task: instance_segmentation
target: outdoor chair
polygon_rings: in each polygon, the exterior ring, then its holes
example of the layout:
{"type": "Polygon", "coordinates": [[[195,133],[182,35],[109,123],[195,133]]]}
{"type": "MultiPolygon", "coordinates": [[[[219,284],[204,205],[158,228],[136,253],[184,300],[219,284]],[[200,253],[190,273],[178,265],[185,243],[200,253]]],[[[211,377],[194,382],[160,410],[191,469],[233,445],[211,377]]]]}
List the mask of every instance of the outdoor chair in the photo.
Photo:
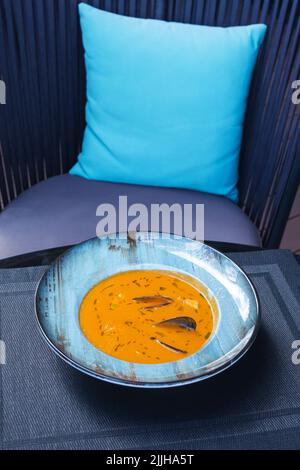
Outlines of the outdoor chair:
{"type": "MultiPolygon", "coordinates": [[[[86,180],[67,173],[76,160],[80,149],[85,123],[86,84],[83,51],[78,13],[79,0],[0,0],[0,78],[6,83],[6,105],[0,105],[0,251],[0,258],[76,243],[94,237],[97,222],[96,207],[103,202],[117,204],[118,195],[128,195],[128,203],[205,203],[205,240],[257,246],[278,247],[299,182],[300,172],[300,106],[293,102],[293,82],[300,78],[300,0],[105,0],[88,1],[90,5],[125,15],[222,27],[262,23],[268,24],[268,31],[259,56],[249,97],[239,169],[239,206],[222,197],[187,190],[128,185],[86,180]]],[[[222,76],[211,85],[222,95],[222,76]]]]}

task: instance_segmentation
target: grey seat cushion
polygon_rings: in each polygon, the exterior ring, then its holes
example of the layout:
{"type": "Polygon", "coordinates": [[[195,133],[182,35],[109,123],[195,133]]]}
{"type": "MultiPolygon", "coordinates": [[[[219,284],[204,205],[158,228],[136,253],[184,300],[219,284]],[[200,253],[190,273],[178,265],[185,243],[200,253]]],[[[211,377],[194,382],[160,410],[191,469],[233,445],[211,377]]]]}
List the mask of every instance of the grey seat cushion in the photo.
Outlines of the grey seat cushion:
{"type": "Polygon", "coordinates": [[[260,239],[258,231],[241,209],[230,201],[222,197],[210,195],[194,191],[175,189],[120,184],[87,180],[79,177],[66,174],[61,176],[54,177],[36,185],[22,194],[7,207],[0,215],[0,259],[35,251],[77,243],[96,236],[96,226],[100,219],[96,215],[96,209],[100,203],[110,203],[118,207],[118,201],[119,195],[128,195],[128,204],[143,203],[148,207],[152,203],[156,203],[205,204],[205,240],[226,242],[260,246],[260,239]]]}

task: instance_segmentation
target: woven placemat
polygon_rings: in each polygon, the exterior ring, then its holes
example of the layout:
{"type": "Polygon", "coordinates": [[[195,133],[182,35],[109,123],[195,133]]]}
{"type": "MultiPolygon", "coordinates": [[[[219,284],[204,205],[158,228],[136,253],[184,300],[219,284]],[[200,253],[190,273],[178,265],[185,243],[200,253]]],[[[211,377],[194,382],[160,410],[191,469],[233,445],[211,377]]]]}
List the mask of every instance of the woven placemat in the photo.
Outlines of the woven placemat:
{"type": "Polygon", "coordinates": [[[234,254],[230,255],[249,275],[257,288],[262,311],[262,327],[253,348],[232,368],[209,380],[182,388],[165,390],[148,390],[132,389],[108,384],[85,376],[70,367],[53,354],[42,338],[35,323],[34,308],[34,294],[37,283],[45,268],[31,268],[0,270],[0,338],[6,344],[6,364],[0,366],[0,425],[1,447],[5,449],[104,449],[109,450],[132,449],[291,449],[300,448],[300,366],[292,363],[292,342],[300,338],[300,268],[290,251],[277,250],[234,254]]]}

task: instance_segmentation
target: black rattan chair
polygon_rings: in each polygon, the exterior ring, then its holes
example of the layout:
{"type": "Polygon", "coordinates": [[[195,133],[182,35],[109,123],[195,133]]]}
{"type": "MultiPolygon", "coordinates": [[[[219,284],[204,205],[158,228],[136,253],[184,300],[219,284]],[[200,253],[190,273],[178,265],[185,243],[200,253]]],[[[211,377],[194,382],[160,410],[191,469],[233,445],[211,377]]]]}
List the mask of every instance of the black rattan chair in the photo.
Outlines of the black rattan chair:
{"type": "MultiPolygon", "coordinates": [[[[26,189],[47,178],[67,172],[75,161],[80,148],[85,121],[84,117],[85,95],[85,74],[80,30],[77,10],[78,0],[0,0],[0,79],[5,80],[7,91],[6,105],[0,105],[0,201],[2,209],[26,189]]],[[[300,78],[300,0],[98,0],[87,2],[100,8],[126,15],[219,26],[243,25],[260,22],[268,24],[268,32],[257,65],[249,100],[240,164],[240,207],[259,229],[265,247],[278,247],[299,182],[300,172],[300,107],[292,102],[293,82],[300,78]]],[[[217,85],[222,93],[222,77],[217,85]]]]}

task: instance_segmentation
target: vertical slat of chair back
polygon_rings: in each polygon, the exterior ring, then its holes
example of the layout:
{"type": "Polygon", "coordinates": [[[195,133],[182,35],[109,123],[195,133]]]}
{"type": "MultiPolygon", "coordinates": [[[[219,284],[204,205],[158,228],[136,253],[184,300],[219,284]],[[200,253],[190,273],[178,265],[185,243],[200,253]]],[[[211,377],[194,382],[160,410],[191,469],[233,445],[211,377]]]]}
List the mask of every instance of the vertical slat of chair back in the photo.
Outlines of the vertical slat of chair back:
{"type": "MultiPolygon", "coordinates": [[[[24,190],[43,179],[66,172],[76,160],[80,148],[85,121],[84,114],[85,98],[85,76],[81,38],[77,9],[79,0],[0,0],[0,79],[7,84],[7,103],[0,106],[0,204],[2,208],[24,190]]],[[[240,163],[240,204],[260,229],[265,245],[274,246],[278,244],[296,189],[300,173],[299,137],[300,107],[292,103],[292,82],[300,78],[300,0],[88,0],[89,4],[109,11],[132,16],[161,19],[216,26],[234,26],[262,22],[268,24],[268,34],[257,65],[249,101],[240,163]]],[[[222,95],[222,77],[217,77],[214,84],[222,95]]]]}

